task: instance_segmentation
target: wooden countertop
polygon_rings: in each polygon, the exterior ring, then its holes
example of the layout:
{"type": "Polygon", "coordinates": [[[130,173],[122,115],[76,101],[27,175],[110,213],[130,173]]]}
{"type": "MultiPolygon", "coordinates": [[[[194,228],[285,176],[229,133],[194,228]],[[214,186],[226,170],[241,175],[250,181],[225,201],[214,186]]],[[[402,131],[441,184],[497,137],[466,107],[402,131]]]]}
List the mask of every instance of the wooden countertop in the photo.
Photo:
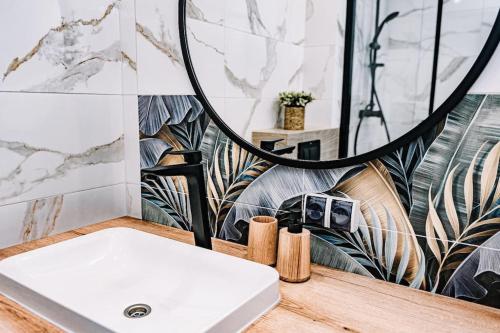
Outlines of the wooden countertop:
{"type": "MultiPolygon", "coordinates": [[[[249,328],[246,332],[339,332],[343,331],[364,332],[500,332],[500,310],[425,292],[353,274],[313,265],[313,274],[309,281],[299,284],[280,282],[282,301],[277,307],[261,318],[249,328]]],[[[50,237],[0,250],[0,259],[107,228],[114,227],[129,227],[188,243],[193,243],[192,234],[184,231],[129,218],[119,218],[50,237]]],[[[61,330],[26,310],[18,304],[0,296],[0,332],[61,332],[61,330]]],[[[246,257],[246,248],[240,245],[213,239],[214,250],[242,258],[246,257]]]]}

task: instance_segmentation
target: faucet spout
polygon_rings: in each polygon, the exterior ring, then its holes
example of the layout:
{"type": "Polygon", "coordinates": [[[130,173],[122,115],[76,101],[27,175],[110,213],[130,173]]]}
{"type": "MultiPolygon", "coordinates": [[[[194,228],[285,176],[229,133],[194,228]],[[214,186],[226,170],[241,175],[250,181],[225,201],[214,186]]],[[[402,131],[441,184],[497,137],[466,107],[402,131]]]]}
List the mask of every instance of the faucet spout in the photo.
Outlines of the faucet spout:
{"type": "Polygon", "coordinates": [[[169,154],[184,155],[186,163],[169,166],[160,166],[142,170],[143,173],[146,177],[148,174],[161,177],[184,176],[187,180],[192,219],[192,225],[195,241],[195,245],[201,247],[208,249],[212,249],[210,225],[209,226],[207,199],[205,184],[203,165],[201,163],[201,151],[176,151],[166,153],[169,154]]]}

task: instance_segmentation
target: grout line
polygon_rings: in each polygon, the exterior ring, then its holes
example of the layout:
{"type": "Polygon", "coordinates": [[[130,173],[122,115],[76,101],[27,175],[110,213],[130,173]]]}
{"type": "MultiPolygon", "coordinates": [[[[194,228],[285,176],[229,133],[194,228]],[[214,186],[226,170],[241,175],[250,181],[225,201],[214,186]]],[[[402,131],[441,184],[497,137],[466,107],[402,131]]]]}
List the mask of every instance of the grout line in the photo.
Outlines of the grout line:
{"type": "MultiPolygon", "coordinates": [[[[459,242],[451,240],[444,241],[438,238],[434,237],[428,237],[425,235],[415,234],[416,237],[420,238],[429,239],[433,239],[443,243],[446,242],[450,244],[456,244],[470,246],[477,248],[482,248],[491,250],[500,251],[500,249],[493,248],[485,246],[472,244],[470,243],[459,242]]],[[[222,200],[207,196],[207,199],[212,199],[220,202],[224,201],[226,202],[230,202],[237,205],[243,205],[260,208],[277,212],[290,212],[286,210],[282,210],[270,207],[266,207],[260,206],[253,204],[241,202],[237,202],[229,200],[222,200]]],[[[411,236],[412,234],[400,231],[396,231],[385,228],[376,228],[372,226],[366,226],[369,228],[375,230],[379,230],[388,232],[392,232],[404,235],[408,235],[411,236]]],[[[188,195],[183,192],[174,191],[162,188],[155,187],[151,186],[153,189],[157,189],[166,190],[172,193],[175,193],[183,195],[187,197],[188,195]]],[[[141,187],[139,184],[128,183],[129,185],[133,185],[141,187]]]]}
{"type": "Polygon", "coordinates": [[[63,196],[76,194],[80,193],[85,192],[102,189],[104,188],[117,186],[120,185],[126,185],[126,183],[124,182],[119,182],[117,183],[116,183],[94,187],[79,190],[48,195],[46,196],[33,198],[20,201],[10,202],[4,204],[0,204],[0,209],[4,208],[4,207],[27,203],[39,200],[43,200],[59,196],[63,196]]]}
{"type": "Polygon", "coordinates": [[[71,95],[94,96],[131,96],[142,95],[146,95],[148,94],[130,93],[107,93],[85,92],[61,92],[53,91],[55,92],[27,91],[21,91],[23,90],[18,91],[0,90],[0,94],[5,94],[9,93],[18,94],[31,94],[36,95],[34,94],[43,95],[71,95]]]}

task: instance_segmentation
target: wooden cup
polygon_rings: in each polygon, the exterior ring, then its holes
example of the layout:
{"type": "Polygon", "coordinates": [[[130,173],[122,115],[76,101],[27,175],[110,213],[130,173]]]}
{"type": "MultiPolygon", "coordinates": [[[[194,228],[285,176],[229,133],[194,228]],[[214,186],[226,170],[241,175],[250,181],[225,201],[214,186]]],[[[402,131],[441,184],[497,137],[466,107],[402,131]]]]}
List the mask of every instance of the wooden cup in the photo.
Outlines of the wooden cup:
{"type": "Polygon", "coordinates": [[[248,248],[247,258],[252,261],[271,266],[276,264],[277,252],[278,222],[276,218],[268,216],[256,216],[250,219],[249,227],[248,248]]]}

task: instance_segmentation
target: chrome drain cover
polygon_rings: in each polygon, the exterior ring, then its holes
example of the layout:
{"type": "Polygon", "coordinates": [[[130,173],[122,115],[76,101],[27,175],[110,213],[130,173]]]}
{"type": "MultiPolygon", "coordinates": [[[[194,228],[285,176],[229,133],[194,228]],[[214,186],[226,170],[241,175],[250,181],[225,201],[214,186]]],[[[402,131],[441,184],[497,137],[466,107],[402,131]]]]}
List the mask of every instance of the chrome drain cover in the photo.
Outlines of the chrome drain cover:
{"type": "Polygon", "coordinates": [[[146,316],[150,314],[151,312],[151,308],[149,305],[145,304],[135,304],[128,306],[124,311],[124,315],[128,318],[141,318],[146,316]]]}

